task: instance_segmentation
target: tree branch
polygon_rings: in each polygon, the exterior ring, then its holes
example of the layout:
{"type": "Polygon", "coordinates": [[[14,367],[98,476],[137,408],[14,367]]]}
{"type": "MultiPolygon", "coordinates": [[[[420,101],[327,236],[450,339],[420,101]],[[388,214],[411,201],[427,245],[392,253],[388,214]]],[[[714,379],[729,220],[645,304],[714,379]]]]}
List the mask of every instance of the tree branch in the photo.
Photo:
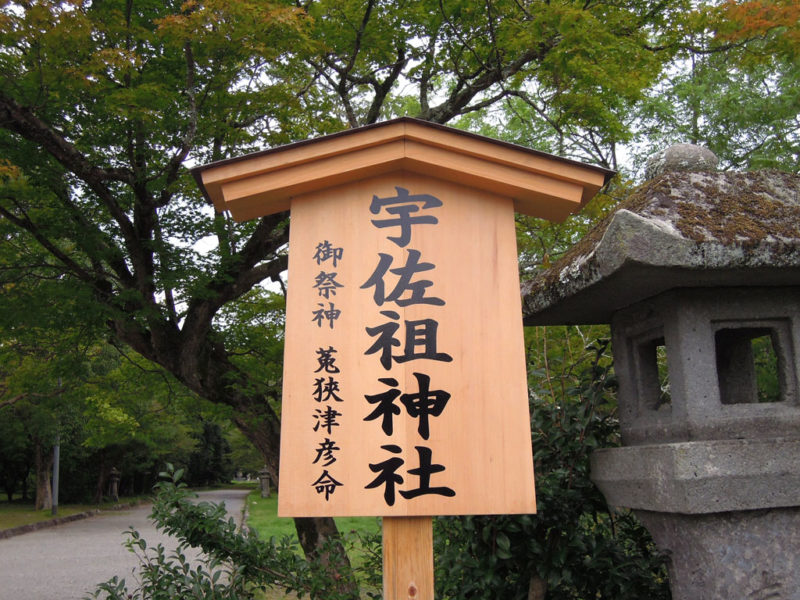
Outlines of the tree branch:
{"type": "Polygon", "coordinates": [[[123,182],[135,189],[136,185],[133,173],[127,169],[103,169],[93,164],[58,132],[36,116],[31,110],[20,105],[11,98],[0,92],[0,126],[41,147],[69,171],[73,173],[93,191],[109,211],[112,217],[116,221],[129,248],[134,265],[142,262],[142,247],[133,224],[114,198],[113,194],[107,185],[109,181],[123,182]]]}
{"type": "Polygon", "coordinates": [[[380,83],[376,80],[373,86],[375,93],[365,121],[369,124],[376,122],[380,116],[381,109],[385,101],[386,97],[402,72],[408,61],[405,52],[405,45],[401,44],[397,49],[398,59],[393,65],[389,74],[384,81],[380,83]]]}
{"type": "MultiPolygon", "coordinates": [[[[58,247],[51,240],[44,236],[21,208],[19,209],[24,216],[19,218],[0,204],[0,215],[8,220],[17,227],[29,232],[37,241],[44,248],[67,268],[71,272],[82,281],[96,285],[98,281],[93,276],[58,247]]],[[[5,195],[5,198],[15,201],[15,199],[5,195]]]]}
{"type": "Polygon", "coordinates": [[[187,40],[184,45],[184,53],[187,71],[186,80],[186,90],[188,101],[189,122],[187,131],[182,138],[180,147],[163,170],[162,173],[166,173],[166,180],[163,186],[156,207],[163,207],[169,202],[172,196],[170,189],[171,185],[177,180],[181,167],[193,145],[197,130],[198,112],[195,87],[196,67],[191,42],[187,40]]]}
{"type": "MultiPolygon", "coordinates": [[[[445,123],[461,113],[473,98],[493,85],[507,79],[518,72],[531,62],[541,59],[550,47],[543,43],[537,48],[528,49],[515,60],[501,68],[493,68],[485,72],[459,90],[454,91],[448,99],[419,117],[424,119],[439,123],[445,123]]],[[[506,91],[498,97],[499,99],[511,92],[506,91]]]]}
{"type": "Polygon", "coordinates": [[[277,280],[288,265],[288,257],[280,256],[262,266],[258,264],[267,256],[275,252],[288,241],[288,227],[278,227],[286,218],[286,212],[262,218],[254,232],[240,252],[225,263],[206,288],[206,292],[192,300],[189,304],[181,333],[185,343],[191,348],[200,344],[210,330],[212,319],[223,304],[237,298],[248,291],[252,286],[269,277],[277,280]]]}

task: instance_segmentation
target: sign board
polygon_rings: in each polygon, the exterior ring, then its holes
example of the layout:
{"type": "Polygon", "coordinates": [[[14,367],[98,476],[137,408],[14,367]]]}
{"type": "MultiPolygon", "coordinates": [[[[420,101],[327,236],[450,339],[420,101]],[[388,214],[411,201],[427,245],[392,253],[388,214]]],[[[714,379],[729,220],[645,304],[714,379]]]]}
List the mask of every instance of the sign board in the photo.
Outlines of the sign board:
{"type": "Polygon", "coordinates": [[[205,190],[219,208],[230,209],[237,218],[250,218],[291,207],[290,250],[282,415],[279,515],[284,516],[329,516],[362,515],[401,516],[536,512],[514,219],[515,208],[549,217],[567,215],[600,188],[609,172],[424,123],[405,119],[217,166],[199,173],[205,190]]]}
{"type": "Polygon", "coordinates": [[[533,473],[513,208],[511,200],[424,176],[396,172],[297,197],[292,204],[282,427],[280,515],[430,515],[534,512],[533,473]]]}

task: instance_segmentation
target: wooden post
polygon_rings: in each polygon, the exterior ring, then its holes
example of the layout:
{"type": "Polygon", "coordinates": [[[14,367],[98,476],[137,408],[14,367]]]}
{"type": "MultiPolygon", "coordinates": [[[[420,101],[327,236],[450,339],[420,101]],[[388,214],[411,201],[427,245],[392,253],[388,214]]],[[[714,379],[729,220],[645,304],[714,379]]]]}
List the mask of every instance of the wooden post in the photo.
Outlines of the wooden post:
{"type": "Polygon", "coordinates": [[[434,600],[432,517],[383,517],[383,600],[434,600]]]}

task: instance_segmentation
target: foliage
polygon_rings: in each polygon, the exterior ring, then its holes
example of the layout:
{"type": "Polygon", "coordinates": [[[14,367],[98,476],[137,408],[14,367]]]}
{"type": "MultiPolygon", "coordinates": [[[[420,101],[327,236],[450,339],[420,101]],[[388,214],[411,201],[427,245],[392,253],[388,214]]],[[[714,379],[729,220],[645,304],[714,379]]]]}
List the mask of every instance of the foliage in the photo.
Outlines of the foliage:
{"type": "Polygon", "coordinates": [[[241,600],[253,598],[252,594],[248,592],[240,574],[234,569],[229,569],[218,561],[211,559],[194,565],[186,556],[186,547],[180,546],[170,553],[160,544],[154,547],[148,547],[147,542],[134,530],[129,530],[126,545],[129,551],[137,555],[142,563],[139,578],[139,585],[132,592],[128,591],[125,580],[116,577],[98,586],[97,590],[88,598],[111,600],[165,600],[175,598],[191,598],[209,600],[241,600]]]}
{"type": "MultiPolygon", "coordinates": [[[[548,333],[552,346],[562,334],[567,335],[559,349],[578,345],[575,356],[558,364],[558,349],[549,357],[549,372],[533,373],[532,434],[537,482],[538,514],[514,516],[448,517],[434,520],[437,598],[527,598],[535,585],[550,600],[586,598],[632,599],[644,597],[668,600],[664,558],[658,555],[648,534],[629,512],[610,512],[601,495],[589,479],[589,456],[593,449],[618,444],[618,426],[613,415],[615,381],[605,340],[598,340],[581,353],[579,344],[582,332],[556,328],[548,333]]],[[[191,495],[179,480],[182,472],[169,471],[170,480],[160,484],[152,516],[160,529],[177,537],[184,545],[202,548],[231,579],[227,595],[213,596],[213,569],[191,570],[181,557],[182,549],[169,558],[161,548],[143,559],[142,587],[133,591],[133,598],[160,598],[148,585],[174,590],[194,588],[187,598],[246,598],[256,588],[276,587],[315,597],[337,598],[336,591],[324,588],[330,581],[314,561],[306,563],[288,536],[279,542],[261,540],[252,532],[237,532],[233,520],[224,521],[224,509],[210,504],[191,504],[191,495]]],[[[366,590],[380,589],[381,556],[379,534],[367,534],[357,538],[362,554],[358,572],[366,590]]],[[[124,598],[128,590],[123,581],[115,580],[102,587],[106,599],[124,598]]],[[[128,546],[144,553],[145,542],[132,531],[128,546]]],[[[550,351],[540,336],[531,357],[539,358],[550,351]]]]}
{"type": "Polygon", "coordinates": [[[538,515],[439,518],[435,530],[437,598],[493,598],[526,599],[534,588],[551,600],[585,598],[632,599],[643,598],[669,598],[665,567],[646,531],[629,513],[610,513],[602,496],[589,479],[589,457],[592,449],[618,444],[618,428],[612,411],[615,380],[606,352],[608,341],[599,341],[588,348],[592,355],[582,361],[582,371],[571,376],[573,383],[556,402],[551,396],[553,387],[542,377],[532,393],[532,438],[535,460],[538,515]]]}
{"type": "Polygon", "coordinates": [[[639,169],[643,166],[645,155],[673,143],[684,142],[706,145],[719,156],[722,168],[755,169],[771,167],[797,172],[800,156],[800,121],[798,117],[800,102],[800,33],[797,3],[783,0],[756,0],[739,2],[699,3],[692,18],[693,27],[670,67],[658,83],[647,90],[644,100],[630,114],[635,140],[633,155],[639,169]]]}
{"type": "Polygon", "coordinates": [[[7,500],[11,503],[13,495],[21,489],[25,491],[27,478],[32,466],[32,450],[30,441],[26,435],[23,423],[17,419],[0,419],[0,465],[0,488],[7,496],[7,500]]]}
{"type": "Polygon", "coordinates": [[[234,474],[230,458],[231,447],[223,435],[222,427],[217,423],[203,422],[201,431],[197,436],[198,445],[188,458],[186,481],[188,485],[197,486],[207,486],[219,483],[229,482],[234,474]]]}
{"type": "Polygon", "coordinates": [[[62,334],[45,330],[53,341],[52,346],[33,336],[40,328],[7,330],[0,323],[0,336],[4,341],[0,350],[0,372],[5,388],[5,396],[0,392],[0,430],[3,434],[0,444],[0,472],[7,492],[24,486],[37,452],[48,457],[57,438],[60,446],[60,501],[65,502],[99,502],[106,491],[106,481],[112,466],[121,471],[120,492],[129,495],[149,491],[156,480],[159,465],[168,459],[185,465],[198,442],[191,434],[201,437],[203,424],[197,418],[220,420],[226,417],[189,394],[165,374],[131,352],[123,353],[108,344],[99,343],[71,350],[62,334]],[[59,362],[67,362],[71,370],[59,366],[59,362]],[[56,357],[49,354],[59,350],[64,353],[56,357]]]}
{"type": "Polygon", "coordinates": [[[737,2],[733,0],[725,0],[712,9],[719,15],[717,33],[718,38],[724,42],[740,42],[756,38],[770,38],[777,55],[782,55],[790,59],[797,57],[800,47],[800,5],[790,0],[749,0],[737,2]]]}
{"type": "MultiPolygon", "coordinates": [[[[99,586],[91,598],[107,600],[158,600],[170,598],[223,599],[253,599],[259,589],[276,588],[295,593],[299,597],[339,600],[351,597],[348,589],[341,589],[329,578],[329,567],[321,560],[305,561],[296,543],[287,536],[280,540],[262,540],[253,530],[239,531],[234,518],[227,518],[224,506],[206,502],[192,502],[195,495],[180,481],[184,471],[168,465],[167,472],[160,474],[166,479],[158,484],[151,517],[161,531],[178,539],[181,545],[169,555],[161,544],[151,549],[136,531],[129,531],[126,546],[141,559],[139,584],[131,590],[125,580],[115,578],[99,586]],[[187,559],[188,548],[197,548],[208,557],[207,561],[196,564],[187,559]]],[[[338,580],[348,580],[352,573],[340,572],[338,580]]],[[[319,556],[330,556],[330,552],[322,552],[319,556]]]]}
{"type": "Polygon", "coordinates": [[[616,206],[631,190],[629,182],[621,181],[620,177],[615,177],[614,181],[598,194],[578,213],[569,216],[562,223],[555,223],[546,220],[519,214],[515,216],[516,222],[518,261],[522,281],[534,277],[539,270],[546,269],[565,252],[575,244],[603,218],[613,210],[616,206]]]}
{"type": "Polygon", "coordinates": [[[800,153],[800,125],[797,108],[800,104],[800,69],[796,60],[789,60],[776,56],[755,61],[751,59],[754,54],[763,52],[763,45],[754,42],[738,55],[715,53],[685,57],[685,69],[672,72],[650,92],[637,111],[639,136],[647,140],[638,157],[678,141],[705,145],[717,154],[723,168],[747,169],[776,168],[796,172],[800,153]]]}
{"type": "MultiPolygon", "coordinates": [[[[336,517],[336,522],[351,561],[351,565],[359,583],[362,598],[375,596],[375,590],[382,589],[382,534],[380,517],[336,517]]],[[[260,491],[254,491],[247,497],[247,523],[260,537],[268,539],[274,537],[278,539],[288,535],[296,543],[296,534],[293,530],[291,520],[277,516],[278,496],[274,493],[268,498],[261,498],[260,491]]]]}
{"type": "Polygon", "coordinates": [[[264,463],[263,455],[244,437],[240,430],[234,427],[228,422],[225,431],[226,438],[230,444],[231,448],[230,459],[233,467],[237,474],[253,479],[257,477],[258,473],[263,469],[264,463]]]}

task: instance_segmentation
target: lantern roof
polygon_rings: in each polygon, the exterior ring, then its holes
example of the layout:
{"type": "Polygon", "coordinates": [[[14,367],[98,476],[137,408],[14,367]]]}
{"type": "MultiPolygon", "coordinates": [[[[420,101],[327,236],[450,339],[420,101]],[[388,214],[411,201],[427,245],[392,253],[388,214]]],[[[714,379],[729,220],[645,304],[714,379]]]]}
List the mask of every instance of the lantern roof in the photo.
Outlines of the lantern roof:
{"type": "Polygon", "coordinates": [[[674,288],[777,286],[800,286],[800,176],[772,170],[750,172],[666,172],[645,184],[550,267],[523,285],[523,312],[526,325],[610,323],[612,314],[622,308],[674,288]]]}
{"type": "Polygon", "coordinates": [[[418,173],[469,186],[513,199],[516,212],[553,220],[562,220],[588,202],[615,173],[607,169],[557,157],[549,154],[448,127],[410,118],[399,118],[213,163],[195,168],[192,172],[204,194],[219,211],[229,211],[238,222],[289,209],[293,197],[377,175],[398,171],[418,173]]]}

